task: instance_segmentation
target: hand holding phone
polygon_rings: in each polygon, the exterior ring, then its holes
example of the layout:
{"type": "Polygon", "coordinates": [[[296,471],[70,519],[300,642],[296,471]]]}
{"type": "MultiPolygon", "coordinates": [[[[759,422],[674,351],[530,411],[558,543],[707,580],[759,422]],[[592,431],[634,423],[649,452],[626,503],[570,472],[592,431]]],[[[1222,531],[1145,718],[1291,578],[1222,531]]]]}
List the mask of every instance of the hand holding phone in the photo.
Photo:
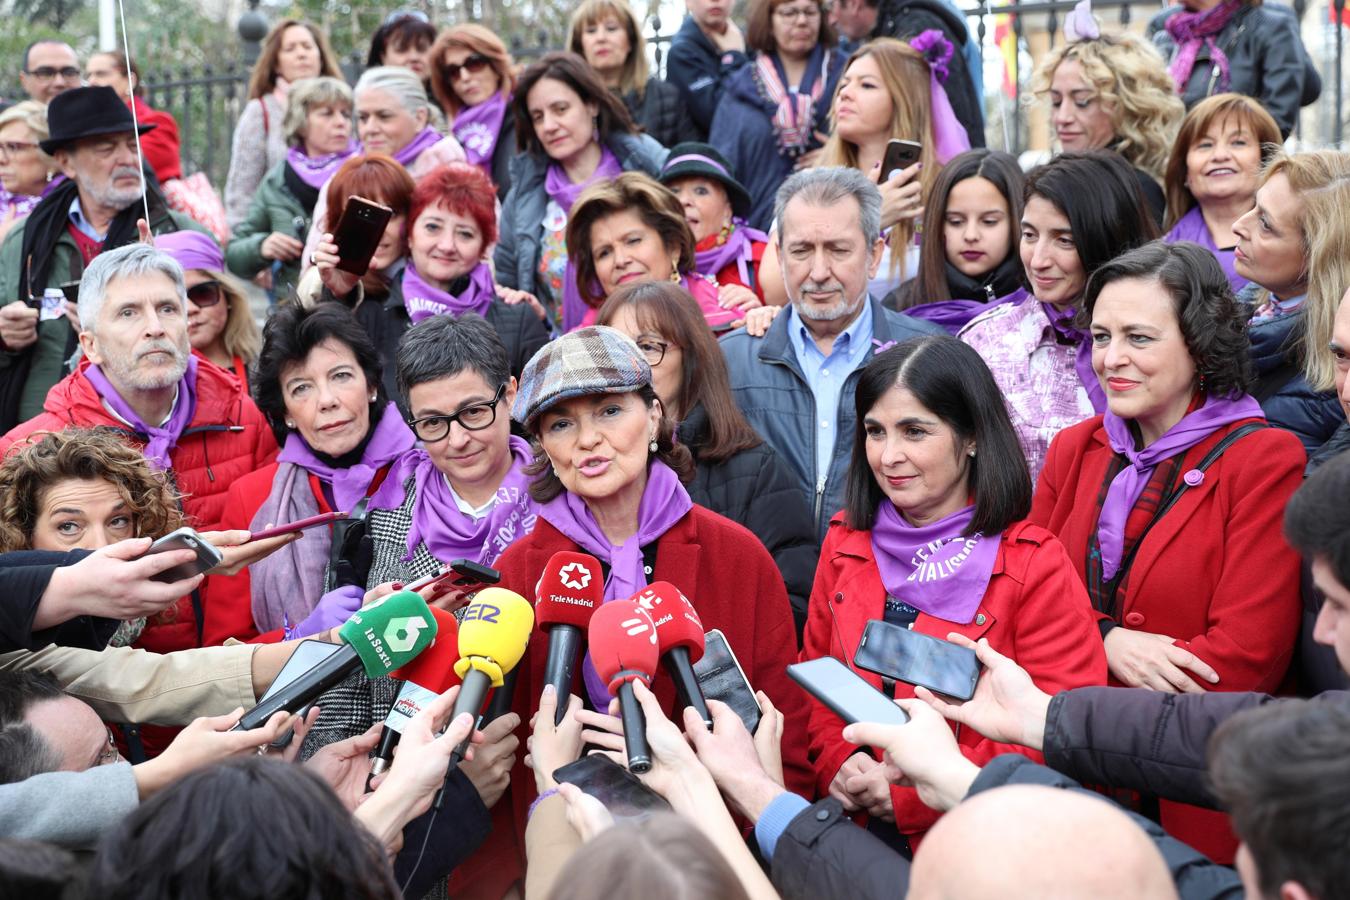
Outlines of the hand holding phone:
{"type": "Polygon", "coordinates": [[[222,562],[223,556],[217,549],[192,528],[184,526],[154,541],[146,553],[147,555],[182,549],[193,550],[196,554],[196,558],[187,563],[173,567],[152,577],[153,580],[165,583],[171,583],[187,579],[210,570],[222,562]]]}
{"type": "Polygon", "coordinates": [[[643,820],[656,812],[671,810],[670,804],[661,796],[649,788],[636,776],[603,754],[594,753],[553,771],[554,782],[573,784],[602,803],[617,820],[643,820]]]}
{"type": "Polygon", "coordinates": [[[761,712],[755,693],[724,635],[718,628],[706,633],[704,655],[692,667],[705,699],[722,701],[737,714],[750,734],[755,734],[761,720],[761,712]]]}
{"type": "Polygon", "coordinates": [[[870,722],[893,725],[902,725],[909,721],[908,715],[891,700],[834,657],[827,656],[787,666],[788,675],[814,697],[847,723],[870,722]]]}
{"type": "Polygon", "coordinates": [[[937,693],[964,701],[973,696],[980,673],[980,664],[973,650],[948,641],[898,626],[882,620],[871,620],[867,624],[854,656],[854,664],[858,667],[907,684],[922,686],[937,693]]]}
{"type": "Polygon", "coordinates": [[[893,139],[888,142],[878,179],[879,183],[885,183],[898,172],[909,167],[920,160],[922,152],[922,144],[912,141],[893,139]]]}
{"type": "Polygon", "coordinates": [[[348,198],[334,235],[334,241],[338,248],[339,260],[336,267],[351,274],[359,276],[365,275],[394,211],[389,207],[359,196],[354,195],[348,198]]]}

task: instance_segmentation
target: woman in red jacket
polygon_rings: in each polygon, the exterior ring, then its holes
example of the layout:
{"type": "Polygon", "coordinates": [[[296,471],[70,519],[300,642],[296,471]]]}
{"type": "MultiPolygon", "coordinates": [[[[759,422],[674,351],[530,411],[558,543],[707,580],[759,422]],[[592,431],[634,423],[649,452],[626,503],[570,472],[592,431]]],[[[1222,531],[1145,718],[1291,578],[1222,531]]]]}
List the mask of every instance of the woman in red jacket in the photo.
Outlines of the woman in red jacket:
{"type": "MultiPolygon", "coordinates": [[[[877,619],[942,639],[954,632],[981,639],[1017,660],[1044,691],[1105,683],[1106,664],[1090,606],[1062,545],[1050,532],[1022,520],[1030,505],[1032,483],[993,377],[975,350],[951,337],[914,338],[880,354],[864,368],[855,393],[857,420],[843,511],[834,518],[826,536],[810,602],[802,660],[833,656],[850,665],[867,622],[877,619]]],[[[913,845],[938,819],[912,789],[889,784],[880,761],[842,739],[843,721],[819,703],[810,704],[810,754],[819,791],[837,797],[847,810],[868,813],[872,830],[893,828],[913,845]]],[[[1025,748],[993,742],[968,729],[957,736],[964,754],[978,764],[1004,752],[1027,752],[1025,748]]],[[[864,680],[898,698],[914,697],[912,686],[859,670],[864,680]]]]}
{"type": "MultiPolygon", "coordinates": [[[[1194,244],[1153,242],[1101,266],[1090,282],[1083,301],[1093,343],[1093,366],[1107,394],[1108,412],[1062,431],[1051,444],[1029,518],[1060,536],[1098,614],[1113,683],[1174,692],[1211,690],[1272,692],[1280,685],[1293,653],[1300,612],[1298,556],[1282,538],[1281,520],[1286,502],[1300,484],[1306,458],[1296,436],[1266,425],[1260,406],[1246,391],[1251,382],[1245,322],[1221,268],[1211,253],[1194,244]]],[[[1230,861],[1236,845],[1222,815],[1163,803],[1162,824],[1173,834],[1220,861],[1230,861]]]]}

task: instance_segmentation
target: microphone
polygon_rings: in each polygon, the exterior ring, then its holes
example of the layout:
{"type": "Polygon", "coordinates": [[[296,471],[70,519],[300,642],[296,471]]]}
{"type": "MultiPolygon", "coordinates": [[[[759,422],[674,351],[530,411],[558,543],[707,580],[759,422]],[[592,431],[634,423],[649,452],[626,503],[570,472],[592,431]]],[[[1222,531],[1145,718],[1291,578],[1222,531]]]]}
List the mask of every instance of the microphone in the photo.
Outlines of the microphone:
{"type": "MultiPolygon", "coordinates": [[[[453,669],[463,682],[451,714],[451,721],[466,711],[477,717],[490,687],[501,688],[505,674],[514,669],[524,655],[534,624],[534,609],[520,594],[498,587],[488,587],[479,591],[465,610],[458,631],[459,658],[453,669]]],[[[467,752],[469,742],[467,738],[452,754],[446,778],[467,752]]],[[[443,788],[438,792],[433,805],[439,810],[444,794],[443,788]]]]}
{"type": "Polygon", "coordinates": [[[655,582],[631,598],[650,614],[655,625],[661,660],[676,686],[679,709],[692,706],[708,728],[712,730],[712,719],[701,688],[693,670],[693,664],[701,660],[705,647],[704,628],[691,602],[670,582],[655,582]]]}
{"type": "Polygon", "coordinates": [[[637,775],[650,770],[652,766],[651,756],[645,735],[645,717],[633,691],[631,681],[640,680],[649,687],[658,659],[656,628],[650,615],[634,600],[615,600],[601,606],[591,618],[588,635],[591,659],[598,673],[619,700],[629,770],[637,775]]]}
{"type": "Polygon", "coordinates": [[[339,628],[340,648],[246,713],[231,730],[251,730],[262,726],[278,710],[294,713],[359,669],[363,669],[371,679],[381,677],[410,662],[431,644],[437,633],[438,625],[425,601],[415,592],[401,591],[382,598],[359,610],[339,628]]]}
{"type": "Polygon", "coordinates": [[[436,607],[429,607],[438,624],[437,636],[427,651],[407,665],[392,673],[391,677],[404,679],[398,695],[386,718],[380,741],[376,749],[367,783],[376,776],[386,771],[392,762],[393,754],[403,731],[412,718],[458,680],[453,671],[454,662],[458,659],[457,636],[458,624],[453,614],[436,607]]]}
{"type": "Polygon", "coordinates": [[[604,580],[599,560],[588,554],[561,550],[553,554],[546,566],[537,588],[536,614],[540,628],[548,633],[548,653],[544,674],[544,686],[553,685],[558,699],[555,715],[555,725],[560,724],[567,711],[566,697],[570,693],[587,626],[593,613],[603,602],[604,580]]]}

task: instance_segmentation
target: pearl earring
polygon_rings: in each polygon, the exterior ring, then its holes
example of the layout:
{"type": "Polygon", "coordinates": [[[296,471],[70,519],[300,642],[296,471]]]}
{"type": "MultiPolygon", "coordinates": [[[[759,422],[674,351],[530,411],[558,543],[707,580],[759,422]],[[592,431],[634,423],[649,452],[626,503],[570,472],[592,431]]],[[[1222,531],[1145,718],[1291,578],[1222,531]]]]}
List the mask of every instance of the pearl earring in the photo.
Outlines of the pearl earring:
{"type": "Polygon", "coordinates": [[[296,425],[293,420],[288,419],[284,421],[288,429],[295,429],[296,425]]]}
{"type": "Polygon", "coordinates": [[[649,451],[654,454],[658,452],[658,443],[654,437],[649,444],[649,451]]]}
{"type": "Polygon", "coordinates": [[[976,451],[973,447],[968,452],[968,456],[973,459],[976,455],[976,451]]]}

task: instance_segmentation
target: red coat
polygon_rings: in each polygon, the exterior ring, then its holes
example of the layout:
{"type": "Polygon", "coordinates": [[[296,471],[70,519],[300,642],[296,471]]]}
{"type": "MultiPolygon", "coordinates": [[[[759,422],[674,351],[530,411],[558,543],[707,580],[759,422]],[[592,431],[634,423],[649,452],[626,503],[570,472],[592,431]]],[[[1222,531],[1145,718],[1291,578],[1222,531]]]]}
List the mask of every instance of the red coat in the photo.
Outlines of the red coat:
{"type": "Polygon", "coordinates": [[[182,178],[179,128],[173,116],[167,112],[153,109],[140,98],[134,100],[138,120],[144,124],[155,124],[155,128],[143,134],[140,139],[142,152],[161,184],[168,180],[182,178]]]}
{"type": "MultiPolygon", "coordinates": [[[[919,613],[912,630],[944,639],[953,631],[975,640],[986,637],[993,648],[1019,662],[1041,689],[1052,694],[1069,688],[1106,683],[1106,658],[1087,595],[1058,539],[1042,528],[1017,522],[1005,531],[987,590],[971,624],[960,624],[919,613]]],[[[832,655],[850,665],[868,620],[883,618],[886,593],[872,550],[871,532],[849,529],[840,513],[832,520],[826,536],[810,601],[801,659],[806,660],[832,655]]],[[[810,700],[810,754],[818,791],[823,797],[843,763],[861,749],[840,737],[845,723],[822,704],[810,700]]],[[[913,788],[893,787],[891,791],[897,829],[916,844],[941,815],[923,804],[913,788]]],[[[979,765],[1000,754],[1016,751],[1041,762],[1041,755],[1022,746],[989,741],[972,729],[955,728],[959,746],[966,757],[979,765]]],[[[855,667],[856,673],[881,690],[882,676],[855,667]]],[[[913,698],[911,685],[896,683],[895,698],[913,698]]]]}
{"type": "MultiPolygon", "coordinates": [[[[1119,593],[1119,617],[1125,627],[1168,635],[1214,668],[1221,678],[1214,690],[1271,692],[1278,688],[1290,663],[1300,622],[1299,558],[1282,537],[1282,519],[1287,500],[1300,485],[1306,457],[1297,438],[1282,429],[1268,428],[1242,437],[1208,468],[1200,485],[1189,488],[1147,534],[1119,593]]],[[[1034,498],[1030,520],[1051,530],[1063,541],[1080,579],[1084,578],[1088,548],[1097,523],[1096,500],[1113,454],[1100,415],[1064,430],[1052,441],[1034,498]]],[[[1234,846],[1229,838],[1217,844],[1206,840],[1225,818],[1175,804],[1163,803],[1163,826],[1180,838],[1213,856],[1230,856],[1234,846]],[[1182,825],[1179,816],[1193,823],[1193,828],[1182,825]]],[[[1194,467],[1227,434],[1251,420],[1228,425],[1185,453],[1183,466],[1194,467]]]]}
{"type": "MultiPolygon", "coordinates": [[[[762,302],[764,300],[762,286],[758,273],[767,243],[756,241],[751,243],[752,260],[747,264],[753,285],[747,284],[741,279],[739,267],[734,261],[711,275],[719,285],[740,285],[751,289],[762,302]]],[[[701,251],[711,249],[716,246],[716,235],[711,235],[698,244],[696,250],[701,251]]]]}

